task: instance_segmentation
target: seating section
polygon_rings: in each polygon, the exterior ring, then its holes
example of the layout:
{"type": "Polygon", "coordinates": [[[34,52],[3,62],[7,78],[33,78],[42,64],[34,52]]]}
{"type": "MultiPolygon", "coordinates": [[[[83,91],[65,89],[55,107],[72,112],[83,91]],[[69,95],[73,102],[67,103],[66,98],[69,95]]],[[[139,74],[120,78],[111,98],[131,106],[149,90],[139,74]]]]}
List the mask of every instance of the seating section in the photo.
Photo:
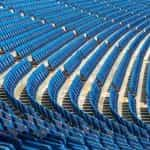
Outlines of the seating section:
{"type": "Polygon", "coordinates": [[[150,0],[100,0],[21,0],[0,0],[0,149],[5,150],[102,150],[146,150],[150,149],[150,0]]]}

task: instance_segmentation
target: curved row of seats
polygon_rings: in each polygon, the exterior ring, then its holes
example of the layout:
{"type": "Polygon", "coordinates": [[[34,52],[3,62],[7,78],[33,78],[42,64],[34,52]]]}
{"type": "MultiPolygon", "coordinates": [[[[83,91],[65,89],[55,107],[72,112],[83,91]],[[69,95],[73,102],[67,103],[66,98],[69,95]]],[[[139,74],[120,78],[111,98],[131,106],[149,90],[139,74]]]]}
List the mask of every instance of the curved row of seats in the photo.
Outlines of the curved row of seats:
{"type": "MultiPolygon", "coordinates": [[[[121,42],[120,40],[120,43],[122,43],[122,41],[125,41],[127,42],[129,37],[133,37],[131,36],[132,35],[133,35],[133,32],[131,32],[131,35],[130,34],[130,33],[126,36],[128,37],[124,37],[128,39],[126,40],[123,39],[121,42]]],[[[90,66],[94,64],[93,62],[92,64],[93,61],[90,62],[92,63],[87,67],[89,71],[89,67],[92,67],[90,66]]],[[[108,65],[107,64],[103,64],[107,66],[106,69],[108,69],[108,65]]],[[[101,78],[104,79],[106,75],[105,75],[101,78]]],[[[85,69],[85,73],[87,73],[87,69],[85,69]]],[[[102,51],[99,51],[103,53],[102,50],[103,49],[100,49],[102,51]]],[[[96,57],[101,55],[95,55],[96,57]]],[[[105,71],[101,70],[105,73],[107,72],[105,71]]],[[[82,73],[81,76],[82,78],[83,76],[83,75],[82,73]]],[[[106,60],[106,62],[110,62],[107,60],[106,60]]],[[[123,45],[124,44],[119,44],[119,45],[123,45]]],[[[112,57],[108,58],[111,59],[112,59],[112,57]]],[[[105,69],[105,67],[101,68],[104,69],[105,69]]],[[[82,68],[81,70],[81,74],[82,72],[82,68]]],[[[88,78],[85,78],[85,75],[84,78],[86,79],[88,78]]],[[[112,55],[113,57],[114,55],[115,54],[112,55]]],[[[125,42],[124,45],[126,44],[125,42]]],[[[92,59],[95,60],[97,59],[92,59]]],[[[113,52],[115,53],[115,51],[113,52]]],[[[78,87],[77,85],[76,87],[78,87]]],[[[118,49],[119,49],[119,48],[118,47],[118,49]]],[[[104,49],[104,51],[105,51],[105,50],[104,49]]],[[[97,52],[98,52],[98,51],[97,50],[97,52]]],[[[109,64],[110,64],[111,63],[109,63],[109,64]]],[[[86,68],[86,65],[85,66],[86,68]]],[[[90,73],[89,72],[89,74],[90,74],[90,73]]]]}
{"type": "Polygon", "coordinates": [[[137,89],[138,85],[137,84],[139,80],[139,75],[141,68],[141,67],[143,60],[144,56],[146,53],[146,52],[150,46],[150,38],[148,35],[148,37],[141,48],[141,49],[134,64],[131,74],[131,79],[128,86],[129,87],[129,91],[128,95],[129,99],[129,108],[132,115],[133,113],[133,118],[137,119],[138,118],[136,114],[137,114],[136,108],[136,104],[135,95],[137,95],[137,89]]]}
{"type": "MultiPolygon", "coordinates": [[[[53,78],[52,81],[55,81],[55,79],[53,78]]],[[[75,97],[74,98],[72,98],[72,100],[75,100],[75,97]]],[[[80,87],[79,83],[78,86],[75,87],[80,87]]],[[[51,90],[51,93],[55,93],[51,90]]],[[[57,78],[57,75],[55,77],[57,78]]],[[[54,86],[57,84],[54,84],[54,86]]],[[[75,96],[78,96],[75,94],[75,96]]],[[[61,83],[60,81],[59,83],[61,83]]],[[[74,91],[73,94],[74,94],[74,91]]],[[[76,79],[75,79],[76,80],[76,79]]],[[[77,82],[76,82],[77,83],[77,82]]],[[[51,89],[52,89],[52,88],[51,89]]],[[[54,90],[54,89],[53,89],[54,90]]]]}
{"type": "MultiPolygon", "coordinates": [[[[141,67],[144,62],[144,58],[150,47],[149,34],[150,21],[149,17],[150,9],[150,4],[149,0],[145,0],[141,2],[130,0],[125,1],[119,0],[92,0],[88,1],[82,0],[44,0],[40,1],[32,0],[17,0],[13,1],[7,0],[0,0],[0,79],[0,100],[0,149],[53,149],[64,150],[68,149],[73,150],[126,149],[134,149],[141,150],[150,148],[149,139],[150,130],[149,125],[144,123],[139,116],[136,106],[138,102],[137,100],[141,67]],[[123,97],[127,100],[128,110],[133,119],[132,122],[120,114],[120,99],[122,87],[129,65],[131,59],[135,60],[131,69],[130,76],[126,89],[127,95],[123,97]],[[105,84],[110,84],[108,91],[108,106],[104,106],[110,111],[113,119],[109,119],[98,107],[105,104],[106,99],[102,100],[105,84]],[[112,81],[108,79],[112,72],[116,63],[123,53],[123,56],[112,77],[112,81]],[[60,104],[59,95],[62,89],[66,95],[62,99],[65,103],[60,104]],[[46,103],[44,103],[43,97],[45,89],[48,93],[46,103]],[[85,107],[90,108],[91,114],[87,112],[85,107]],[[89,105],[84,107],[79,104],[84,99],[83,105],[89,105]],[[93,73],[97,75],[90,81],[93,73]],[[138,45],[144,41],[141,49],[138,45]],[[136,58],[133,58],[137,50],[136,58]],[[102,62],[99,69],[96,68],[102,62]],[[91,84],[86,88],[87,83],[91,84]],[[82,95],[85,89],[86,94],[82,95]],[[37,92],[41,97],[37,97],[37,92]],[[66,83],[70,86],[65,87],[66,83]],[[71,106],[72,113],[69,111],[71,106]],[[45,105],[51,105],[50,108],[45,105]],[[24,96],[26,100],[22,100],[24,96]]],[[[149,109],[149,82],[150,70],[148,65],[146,80],[144,85],[145,89],[147,104],[145,104],[149,109]]]]}

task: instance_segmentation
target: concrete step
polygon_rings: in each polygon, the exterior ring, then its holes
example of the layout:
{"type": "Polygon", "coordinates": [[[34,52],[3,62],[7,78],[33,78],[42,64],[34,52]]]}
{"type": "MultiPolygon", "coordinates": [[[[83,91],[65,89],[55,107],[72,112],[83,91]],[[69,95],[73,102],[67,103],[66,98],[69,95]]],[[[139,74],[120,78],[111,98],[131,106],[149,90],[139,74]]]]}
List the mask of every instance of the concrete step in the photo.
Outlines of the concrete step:
{"type": "Polygon", "coordinates": [[[147,109],[146,107],[142,107],[144,108],[140,108],[141,117],[142,121],[148,124],[150,124],[150,114],[147,109]]]}
{"type": "Polygon", "coordinates": [[[48,96],[48,91],[46,90],[43,95],[41,100],[41,104],[47,108],[51,110],[55,111],[53,106],[50,101],[49,94],[48,96]]]}
{"type": "Polygon", "coordinates": [[[110,119],[114,119],[114,117],[110,109],[109,102],[109,100],[107,96],[104,100],[103,107],[103,114],[110,119]]]}
{"type": "Polygon", "coordinates": [[[128,103],[129,102],[123,102],[122,107],[122,116],[129,121],[133,121],[133,119],[129,110],[128,103]]]}

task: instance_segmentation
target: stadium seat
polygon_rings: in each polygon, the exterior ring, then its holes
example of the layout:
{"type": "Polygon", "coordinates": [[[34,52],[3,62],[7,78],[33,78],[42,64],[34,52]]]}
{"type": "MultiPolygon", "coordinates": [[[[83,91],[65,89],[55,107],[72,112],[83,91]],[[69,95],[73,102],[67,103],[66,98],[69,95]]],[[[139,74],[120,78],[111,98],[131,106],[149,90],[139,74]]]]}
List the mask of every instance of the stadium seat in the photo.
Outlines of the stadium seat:
{"type": "Polygon", "coordinates": [[[149,89],[150,77],[149,53],[150,43],[150,0],[145,0],[141,1],[137,0],[100,0],[44,0],[40,1],[34,0],[0,0],[0,149],[9,150],[35,150],[39,149],[52,150],[111,150],[141,150],[150,149],[150,129],[149,125],[150,109],[150,87],[149,89]]]}

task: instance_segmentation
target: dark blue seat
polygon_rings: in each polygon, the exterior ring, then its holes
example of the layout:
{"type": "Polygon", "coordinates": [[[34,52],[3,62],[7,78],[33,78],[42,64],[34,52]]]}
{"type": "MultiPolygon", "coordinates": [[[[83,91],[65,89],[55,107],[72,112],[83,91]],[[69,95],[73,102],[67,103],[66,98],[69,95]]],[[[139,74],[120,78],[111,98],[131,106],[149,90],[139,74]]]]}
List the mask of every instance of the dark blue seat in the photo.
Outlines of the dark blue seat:
{"type": "Polygon", "coordinates": [[[0,57],[0,71],[1,73],[5,71],[8,67],[12,65],[15,61],[14,57],[10,54],[8,53],[5,54],[0,57]]]}

